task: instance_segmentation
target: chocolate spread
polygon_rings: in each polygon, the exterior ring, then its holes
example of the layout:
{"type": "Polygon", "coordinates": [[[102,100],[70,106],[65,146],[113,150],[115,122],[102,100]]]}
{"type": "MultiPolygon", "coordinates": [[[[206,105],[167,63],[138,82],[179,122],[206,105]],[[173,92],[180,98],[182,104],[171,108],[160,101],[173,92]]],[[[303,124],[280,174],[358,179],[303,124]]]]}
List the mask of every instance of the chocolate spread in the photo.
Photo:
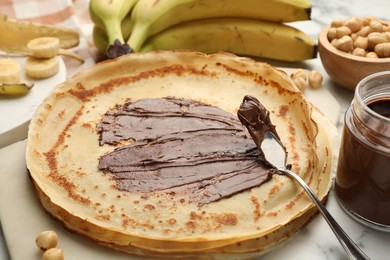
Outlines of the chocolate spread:
{"type": "Polygon", "coordinates": [[[390,99],[385,99],[377,101],[368,104],[368,107],[377,113],[385,117],[390,118],[390,99]]]}
{"type": "MultiPolygon", "coordinates": [[[[134,102],[128,102],[121,106],[117,106],[114,111],[107,112],[97,127],[100,138],[100,145],[108,144],[113,145],[117,144],[124,140],[133,140],[131,144],[124,145],[101,157],[98,165],[99,169],[111,174],[117,182],[116,187],[120,190],[145,193],[160,191],[168,191],[173,188],[181,187],[186,191],[191,193],[190,200],[201,205],[209,203],[234,194],[257,186],[270,179],[274,170],[270,167],[258,160],[260,154],[255,144],[237,118],[231,114],[220,109],[197,101],[166,97],[168,98],[145,99],[134,102]]],[[[253,110],[239,109],[244,116],[267,118],[263,114],[266,110],[253,110]]],[[[244,102],[244,107],[249,103],[244,102]]]]}
{"type": "Polygon", "coordinates": [[[269,112],[255,97],[247,95],[245,96],[241,105],[237,113],[238,117],[241,122],[248,130],[259,151],[261,160],[266,161],[262,150],[261,145],[264,139],[265,134],[269,131],[273,133],[279,140],[280,138],[276,131],[275,125],[272,124],[270,119],[269,112]]]}
{"type": "MultiPolygon", "coordinates": [[[[380,146],[390,148],[390,128],[386,129],[386,125],[384,121],[375,126],[388,136],[386,138],[382,138],[374,133],[372,125],[375,121],[369,120],[366,126],[361,124],[357,124],[347,116],[351,114],[350,109],[347,113],[340,150],[340,155],[337,172],[337,177],[335,185],[335,189],[339,199],[345,207],[362,217],[378,224],[390,226],[390,154],[380,150],[380,146]]],[[[390,118],[390,99],[385,100],[381,100],[368,104],[368,107],[384,117],[390,118]]]]}

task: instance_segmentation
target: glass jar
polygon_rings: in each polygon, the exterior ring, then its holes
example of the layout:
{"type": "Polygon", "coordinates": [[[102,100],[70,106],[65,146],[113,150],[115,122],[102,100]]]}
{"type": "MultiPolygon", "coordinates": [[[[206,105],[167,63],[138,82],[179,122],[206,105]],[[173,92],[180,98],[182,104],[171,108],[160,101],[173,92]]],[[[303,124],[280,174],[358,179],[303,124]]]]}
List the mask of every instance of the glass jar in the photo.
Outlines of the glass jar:
{"type": "Polygon", "coordinates": [[[373,74],[363,79],[356,87],[353,100],[345,115],[345,118],[339,156],[335,185],[335,190],[338,200],[343,208],[354,218],[365,225],[381,230],[390,231],[390,71],[373,74]]]}

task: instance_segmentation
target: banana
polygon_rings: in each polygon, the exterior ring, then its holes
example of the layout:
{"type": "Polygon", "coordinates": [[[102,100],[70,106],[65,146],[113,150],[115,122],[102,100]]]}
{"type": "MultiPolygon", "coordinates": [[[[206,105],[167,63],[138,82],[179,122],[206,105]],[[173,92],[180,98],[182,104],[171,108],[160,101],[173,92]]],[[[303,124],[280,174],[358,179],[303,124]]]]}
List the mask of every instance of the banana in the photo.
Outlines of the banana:
{"type": "MultiPolygon", "coordinates": [[[[109,46],[108,40],[107,33],[105,29],[102,25],[102,24],[98,22],[96,24],[94,21],[94,24],[92,32],[93,37],[92,38],[93,42],[99,51],[106,56],[107,56],[107,50],[109,46]],[[104,39],[103,41],[101,38],[102,36],[104,39]]],[[[122,20],[121,25],[122,34],[124,41],[125,39],[126,42],[130,35],[130,26],[128,26],[130,23],[131,16],[131,12],[129,12],[129,14],[122,20]]],[[[92,21],[96,20],[98,18],[96,14],[91,10],[90,9],[90,14],[92,21]]]]}
{"type": "Polygon", "coordinates": [[[94,23],[100,25],[106,32],[108,36],[108,41],[107,56],[110,58],[115,58],[121,55],[131,52],[130,48],[125,43],[122,32],[121,25],[122,20],[126,17],[137,1],[138,0],[91,0],[89,6],[91,17],[93,19],[94,23]]]}
{"type": "Polygon", "coordinates": [[[95,47],[103,53],[105,53],[107,49],[108,45],[108,39],[106,34],[104,30],[101,28],[95,25],[94,26],[92,32],[92,37],[95,47]]]}
{"type": "Polygon", "coordinates": [[[0,83],[0,95],[7,96],[21,96],[26,94],[31,90],[34,85],[33,83],[14,83],[8,84],[4,83],[0,83]]]}
{"type": "MultiPolygon", "coordinates": [[[[131,32],[130,30],[130,26],[131,14],[132,14],[131,9],[128,14],[125,16],[121,22],[121,30],[124,41],[127,41],[131,32]]],[[[94,23],[94,27],[98,27],[100,29],[107,35],[107,33],[103,22],[100,17],[96,14],[94,10],[90,8],[89,11],[90,17],[93,23],[94,23]]]]}
{"type": "Polygon", "coordinates": [[[83,63],[84,59],[80,56],[71,51],[60,48],[60,42],[58,38],[54,37],[41,37],[31,40],[27,43],[27,47],[29,51],[29,55],[33,57],[42,59],[47,58],[51,58],[57,55],[67,56],[68,57],[73,58],[83,63]]]}
{"type": "Polygon", "coordinates": [[[60,39],[60,47],[64,49],[75,47],[79,44],[79,34],[77,30],[69,29],[64,27],[53,25],[25,21],[9,18],[3,14],[0,13],[0,50],[9,53],[26,53],[29,51],[27,47],[27,43],[31,40],[37,38],[45,36],[51,36],[56,37],[60,39]]]}
{"type": "Polygon", "coordinates": [[[139,0],[132,11],[132,17],[130,26],[131,34],[127,44],[137,53],[147,38],[177,24],[188,21],[208,18],[223,17],[237,17],[258,19],[279,22],[289,22],[310,19],[311,5],[309,0],[207,0],[161,0],[157,1],[145,0],[139,0]]]}
{"type": "Polygon", "coordinates": [[[6,58],[2,58],[1,60],[0,58],[0,83],[5,84],[13,84],[19,81],[20,80],[20,76],[21,70],[19,63],[11,59],[6,58]]]}
{"type": "Polygon", "coordinates": [[[148,39],[139,51],[143,52],[153,50],[163,50],[188,49],[208,53],[223,51],[234,53],[239,55],[252,56],[292,62],[301,61],[316,57],[317,53],[317,46],[313,39],[301,31],[285,24],[245,18],[211,18],[183,23],[165,30],[148,39]]]}
{"type": "Polygon", "coordinates": [[[41,59],[30,56],[26,58],[25,65],[26,75],[32,78],[37,79],[43,79],[52,76],[58,72],[59,66],[59,60],[57,56],[51,57],[53,58],[41,59]]]}

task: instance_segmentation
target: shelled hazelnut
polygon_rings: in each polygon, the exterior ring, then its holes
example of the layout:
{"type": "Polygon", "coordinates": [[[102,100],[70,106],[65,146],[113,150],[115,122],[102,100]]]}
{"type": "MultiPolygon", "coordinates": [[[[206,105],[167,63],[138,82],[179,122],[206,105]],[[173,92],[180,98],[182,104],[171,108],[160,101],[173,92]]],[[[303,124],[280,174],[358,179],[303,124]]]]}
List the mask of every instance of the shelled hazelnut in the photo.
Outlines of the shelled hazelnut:
{"type": "Polygon", "coordinates": [[[51,248],[49,249],[43,253],[42,258],[42,260],[64,260],[64,257],[63,250],[59,248],[51,248]]]}
{"type": "Polygon", "coordinates": [[[49,230],[45,231],[44,231],[37,235],[35,242],[36,242],[37,247],[44,251],[48,250],[48,249],[56,247],[58,242],[58,236],[56,233],[56,232],[49,230]]]}
{"type": "Polygon", "coordinates": [[[323,78],[322,74],[315,70],[313,70],[309,72],[308,79],[308,83],[309,87],[314,88],[318,88],[322,86],[323,78]]]}

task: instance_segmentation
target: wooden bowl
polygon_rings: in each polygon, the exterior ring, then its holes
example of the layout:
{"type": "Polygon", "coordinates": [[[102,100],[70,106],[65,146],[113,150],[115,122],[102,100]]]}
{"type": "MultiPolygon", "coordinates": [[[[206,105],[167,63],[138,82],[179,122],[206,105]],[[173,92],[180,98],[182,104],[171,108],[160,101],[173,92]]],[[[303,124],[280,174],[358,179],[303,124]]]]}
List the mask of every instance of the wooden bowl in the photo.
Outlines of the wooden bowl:
{"type": "Polygon", "coordinates": [[[330,25],[321,30],[318,41],[318,45],[319,55],[323,66],[328,75],[339,85],[345,88],[353,91],[360,80],[373,73],[381,71],[390,71],[390,58],[369,58],[356,56],[336,49],[328,40],[327,35],[330,25]]]}

